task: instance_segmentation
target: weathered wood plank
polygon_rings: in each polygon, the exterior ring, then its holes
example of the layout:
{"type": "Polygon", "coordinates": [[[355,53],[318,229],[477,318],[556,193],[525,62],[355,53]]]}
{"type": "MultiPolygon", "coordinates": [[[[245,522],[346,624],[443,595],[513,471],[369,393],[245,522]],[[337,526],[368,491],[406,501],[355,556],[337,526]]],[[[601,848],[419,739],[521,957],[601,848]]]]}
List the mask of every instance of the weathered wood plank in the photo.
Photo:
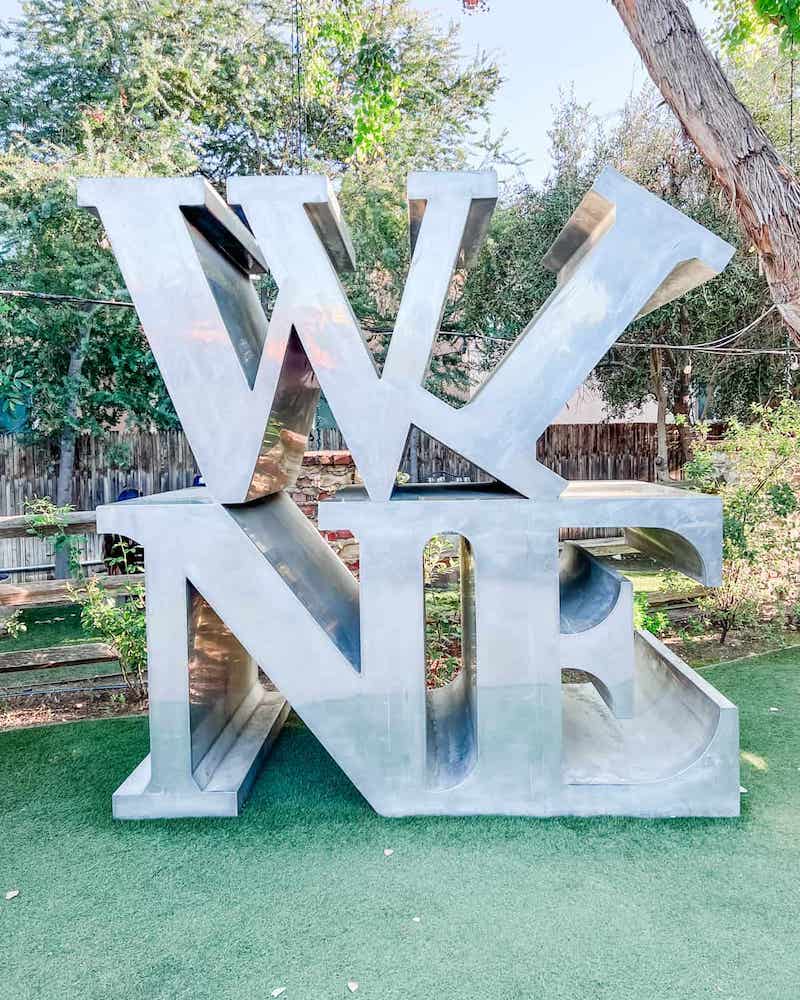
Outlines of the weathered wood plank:
{"type": "MultiPolygon", "coordinates": [[[[96,533],[96,511],[75,511],[65,515],[63,528],[59,526],[38,527],[34,533],[38,536],[55,534],[62,530],[67,534],[96,533]]],[[[13,516],[0,517],[0,539],[23,538],[34,534],[30,529],[30,519],[26,514],[13,516]]]]}
{"type": "Polygon", "coordinates": [[[119,657],[113,647],[103,643],[85,643],[80,644],[39,649],[0,653],[0,675],[18,672],[53,669],[65,666],[82,664],[104,663],[116,661],[119,657]]]}
{"type": "MultiPolygon", "coordinates": [[[[75,580],[50,580],[16,584],[0,584],[0,607],[24,608],[34,606],[55,606],[74,602],[69,590],[80,589],[81,581],[75,580]]],[[[113,576],[100,575],[90,578],[98,581],[105,591],[113,595],[122,591],[131,586],[144,583],[144,573],[113,576]]]]}
{"type": "Polygon", "coordinates": [[[694,606],[699,598],[703,597],[707,592],[706,588],[700,587],[694,587],[681,591],[661,591],[648,594],[648,603],[649,607],[655,609],[666,608],[671,605],[681,605],[694,606]]]}

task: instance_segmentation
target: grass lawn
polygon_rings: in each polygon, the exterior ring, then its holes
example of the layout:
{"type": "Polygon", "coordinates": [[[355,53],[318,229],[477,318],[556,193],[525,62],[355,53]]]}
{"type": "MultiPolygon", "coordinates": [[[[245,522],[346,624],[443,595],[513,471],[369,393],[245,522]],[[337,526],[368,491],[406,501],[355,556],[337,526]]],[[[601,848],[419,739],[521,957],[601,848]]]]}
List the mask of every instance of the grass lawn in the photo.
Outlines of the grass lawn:
{"type": "MultiPolygon", "coordinates": [[[[35,608],[24,611],[21,620],[26,626],[26,630],[14,638],[4,634],[0,639],[0,652],[4,653],[57,646],[64,646],[96,641],[99,637],[94,633],[83,628],[80,618],[81,612],[77,605],[35,608]]],[[[33,671],[12,672],[0,676],[0,708],[4,697],[20,687],[30,688],[71,681],[90,680],[99,675],[116,673],[119,668],[113,664],[95,664],[73,664],[65,667],[33,671]]]]}
{"type": "Polygon", "coordinates": [[[32,608],[22,612],[21,620],[27,628],[15,638],[5,635],[0,638],[0,652],[5,652],[72,644],[92,641],[97,637],[94,633],[83,628],[81,621],[81,608],[76,605],[32,608]]]}
{"type": "Polygon", "coordinates": [[[0,893],[18,887],[18,898],[0,902],[1,996],[21,1000],[265,1000],[276,987],[286,987],[285,1000],[324,1000],[348,997],[347,980],[360,983],[356,997],[523,1000],[687,1000],[691,999],[794,1000],[800,993],[800,652],[793,650],[711,668],[705,675],[740,706],[742,729],[743,816],[737,820],[666,821],[486,818],[386,820],[373,813],[302,724],[285,729],[240,819],[114,824],[109,795],[146,752],[147,720],[123,719],[13,731],[0,736],[0,893]]]}

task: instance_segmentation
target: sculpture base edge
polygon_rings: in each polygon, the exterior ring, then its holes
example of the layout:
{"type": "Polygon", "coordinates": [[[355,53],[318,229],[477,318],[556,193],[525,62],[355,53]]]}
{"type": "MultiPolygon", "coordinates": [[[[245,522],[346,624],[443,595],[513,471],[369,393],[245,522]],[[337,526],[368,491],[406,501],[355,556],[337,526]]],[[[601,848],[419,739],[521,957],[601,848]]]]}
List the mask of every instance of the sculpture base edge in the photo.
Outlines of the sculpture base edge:
{"type": "MultiPolygon", "coordinates": [[[[146,757],[115,792],[112,799],[113,818],[123,820],[214,817],[234,817],[238,815],[264,762],[288,717],[291,706],[280,694],[265,691],[246,722],[220,758],[204,787],[186,793],[150,791],[150,754],[146,757]]],[[[195,772],[199,771],[208,757],[216,752],[214,744],[195,772]]],[[[224,730],[218,740],[227,740],[224,730]]]]}

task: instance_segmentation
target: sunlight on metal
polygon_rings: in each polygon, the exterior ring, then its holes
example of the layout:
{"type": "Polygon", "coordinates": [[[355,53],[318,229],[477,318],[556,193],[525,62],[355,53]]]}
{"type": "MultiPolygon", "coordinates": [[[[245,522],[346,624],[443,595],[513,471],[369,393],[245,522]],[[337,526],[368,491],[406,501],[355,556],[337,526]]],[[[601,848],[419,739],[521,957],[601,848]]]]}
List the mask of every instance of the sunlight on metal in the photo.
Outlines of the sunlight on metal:
{"type": "Polygon", "coordinates": [[[202,179],[102,178],[80,181],[79,202],[99,214],[207,486],[99,508],[98,529],[135,538],[146,550],[151,753],[114,795],[114,815],[124,818],[236,814],[291,705],[376,811],[386,815],[445,814],[724,816],[739,813],[737,709],[652,636],[632,629],[632,585],[575,545],[566,545],[559,567],[560,528],[620,527],[640,549],[711,587],[721,580],[722,526],[720,499],[648,482],[566,482],[536,461],[535,441],[632,320],[722,271],[734,251],[725,242],[611,169],[605,169],[571,217],[544,262],[557,273],[556,289],[471,400],[457,410],[428,392],[423,384],[455,267],[468,266],[483,240],[498,194],[493,172],[415,173],[407,180],[412,261],[383,370],[379,374],[338,275],[353,265],[352,244],[329,181],[319,176],[231,177],[227,205],[202,179]],[[360,545],[360,580],[356,580],[290,498],[320,390],[324,392],[364,481],[319,504],[320,529],[352,531],[360,545]],[[452,685],[426,692],[423,551],[433,535],[462,536],[463,669],[452,685]],[[412,426],[421,429],[496,478],[494,484],[395,485],[396,473],[412,426]],[[270,320],[262,313],[250,276],[268,269],[279,291],[270,320]],[[586,674],[586,683],[561,684],[564,668],[586,674]],[[261,685],[256,665],[268,676],[279,694],[261,685]]]}

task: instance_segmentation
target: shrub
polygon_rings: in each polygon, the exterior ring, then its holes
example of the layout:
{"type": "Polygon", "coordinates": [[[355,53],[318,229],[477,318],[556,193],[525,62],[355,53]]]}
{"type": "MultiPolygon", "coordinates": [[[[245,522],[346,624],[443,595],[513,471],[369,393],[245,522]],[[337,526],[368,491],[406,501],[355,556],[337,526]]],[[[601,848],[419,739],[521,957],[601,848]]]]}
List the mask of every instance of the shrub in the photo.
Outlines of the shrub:
{"type": "Polygon", "coordinates": [[[669,619],[664,611],[650,610],[647,593],[635,593],[634,598],[633,613],[634,627],[645,630],[658,637],[663,636],[669,627],[669,619]]]}
{"type": "Polygon", "coordinates": [[[723,507],[723,578],[721,587],[710,590],[698,603],[718,631],[723,644],[731,628],[770,619],[795,617],[800,600],[800,526],[796,486],[800,480],[800,406],[788,398],[772,409],[758,405],[753,407],[753,423],[745,424],[732,420],[721,442],[711,444],[702,425],[694,457],[684,470],[689,486],[721,496],[723,507]]]}
{"type": "Polygon", "coordinates": [[[90,577],[83,587],[72,592],[76,601],[82,605],[81,620],[83,627],[99,635],[117,651],[122,674],[130,693],[135,700],[142,700],[146,694],[146,678],[147,656],[145,606],[145,592],[141,585],[131,587],[123,599],[118,603],[108,595],[96,579],[90,577]]]}
{"type": "Polygon", "coordinates": [[[0,632],[4,631],[12,639],[16,639],[27,631],[27,626],[22,620],[23,611],[20,608],[4,619],[0,619],[0,632]]]}

